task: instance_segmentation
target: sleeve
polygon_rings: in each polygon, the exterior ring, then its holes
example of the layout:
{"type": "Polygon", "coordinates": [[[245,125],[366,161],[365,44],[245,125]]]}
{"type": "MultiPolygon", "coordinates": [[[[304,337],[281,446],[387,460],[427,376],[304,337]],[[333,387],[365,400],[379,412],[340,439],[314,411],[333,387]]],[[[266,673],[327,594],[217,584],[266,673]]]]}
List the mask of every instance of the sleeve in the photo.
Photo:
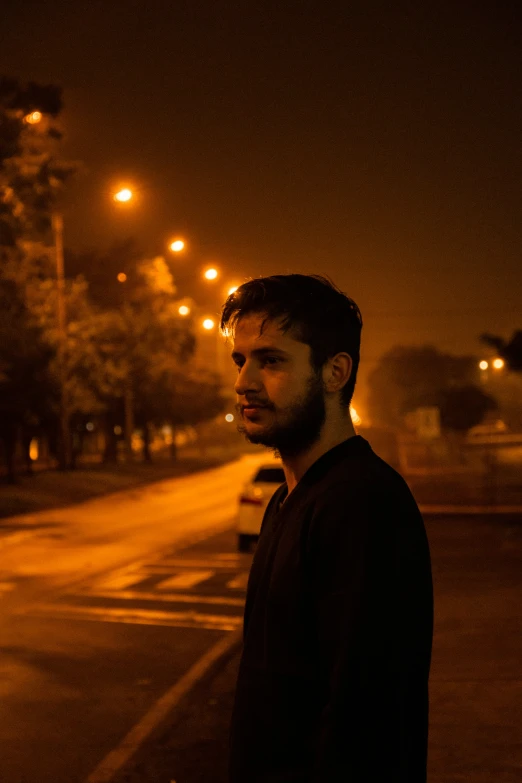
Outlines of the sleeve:
{"type": "MultiPolygon", "coordinates": [[[[408,565],[403,558],[402,532],[394,516],[400,509],[391,507],[387,514],[382,503],[374,503],[369,493],[362,491],[350,506],[333,498],[316,513],[310,532],[312,569],[313,625],[322,698],[315,735],[316,739],[312,783],[331,783],[336,780],[354,783],[409,783],[425,781],[425,761],[413,764],[412,742],[417,742],[409,719],[416,714],[422,724],[423,704],[412,705],[412,688],[409,679],[409,625],[414,619],[405,599],[408,565]],[[416,765],[417,772],[412,773],[411,765],[416,765]]],[[[427,729],[420,732],[417,743],[425,744],[427,729]]]]}

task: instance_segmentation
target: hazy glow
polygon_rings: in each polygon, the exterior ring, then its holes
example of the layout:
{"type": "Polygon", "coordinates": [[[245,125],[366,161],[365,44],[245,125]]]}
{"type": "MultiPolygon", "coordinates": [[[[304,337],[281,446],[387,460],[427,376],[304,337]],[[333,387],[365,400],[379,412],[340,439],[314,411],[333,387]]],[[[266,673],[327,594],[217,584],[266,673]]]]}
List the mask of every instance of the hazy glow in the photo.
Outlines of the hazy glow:
{"type": "Polygon", "coordinates": [[[169,247],[174,252],[179,252],[183,250],[185,246],[185,244],[183,240],[179,239],[172,241],[169,247]]]}
{"type": "Polygon", "coordinates": [[[42,119],[43,114],[39,111],[33,111],[25,116],[24,119],[25,122],[32,125],[39,123],[42,119]]]}
{"type": "Polygon", "coordinates": [[[361,417],[357,413],[356,409],[351,406],[350,407],[350,414],[352,421],[354,425],[360,425],[362,421],[361,417]]]}
{"type": "Polygon", "coordinates": [[[94,424],[91,422],[87,422],[85,426],[88,431],[91,432],[94,430],[94,424]]]}
{"type": "Polygon", "coordinates": [[[115,200],[121,203],[125,203],[130,201],[132,199],[133,195],[132,191],[128,188],[124,188],[114,194],[114,200],[115,200]]]}
{"type": "Polygon", "coordinates": [[[488,367],[488,362],[484,360],[481,360],[479,364],[479,368],[482,370],[486,370],[488,367]]]}
{"type": "Polygon", "coordinates": [[[115,435],[119,436],[120,435],[122,434],[123,430],[121,426],[120,425],[116,425],[113,430],[115,435]]]}
{"type": "Polygon", "coordinates": [[[34,461],[38,459],[39,453],[39,448],[38,439],[34,438],[30,441],[29,452],[30,459],[34,461]]]}
{"type": "Polygon", "coordinates": [[[127,275],[124,273],[122,272],[117,275],[117,280],[121,283],[125,282],[127,279],[127,275]]]}
{"type": "Polygon", "coordinates": [[[504,366],[504,360],[500,358],[495,358],[493,361],[493,367],[496,369],[502,369],[504,366]]]}
{"type": "Polygon", "coordinates": [[[213,329],[215,325],[214,321],[210,318],[208,318],[203,321],[202,325],[204,329],[208,330],[212,330],[213,329]]]}
{"type": "Polygon", "coordinates": [[[218,277],[218,273],[217,269],[213,268],[210,268],[204,271],[204,277],[208,280],[214,280],[218,277]]]}
{"type": "Polygon", "coordinates": [[[190,312],[190,308],[188,306],[184,305],[183,305],[179,307],[178,312],[179,314],[183,316],[187,316],[190,312]]]}
{"type": "Polygon", "coordinates": [[[236,290],[237,292],[238,286],[233,286],[228,290],[227,295],[228,296],[232,295],[236,290]]]}
{"type": "Polygon", "coordinates": [[[234,421],[234,415],[230,413],[229,413],[225,415],[225,420],[230,423],[234,421]]]}

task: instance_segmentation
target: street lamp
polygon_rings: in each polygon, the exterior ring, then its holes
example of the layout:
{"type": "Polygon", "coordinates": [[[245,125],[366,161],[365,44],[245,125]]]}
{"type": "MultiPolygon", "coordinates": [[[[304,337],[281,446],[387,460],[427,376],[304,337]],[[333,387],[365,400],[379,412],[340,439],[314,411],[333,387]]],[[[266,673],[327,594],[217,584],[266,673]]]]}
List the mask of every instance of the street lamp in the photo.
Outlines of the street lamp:
{"type": "Polygon", "coordinates": [[[492,363],[494,368],[495,369],[499,370],[503,368],[505,364],[504,360],[500,358],[495,358],[492,363]]]}
{"type": "Polygon", "coordinates": [[[34,111],[25,115],[24,120],[27,124],[34,125],[39,123],[43,118],[43,114],[39,111],[34,111]]]}
{"type": "Polygon", "coordinates": [[[126,203],[130,202],[133,198],[133,193],[131,189],[127,188],[123,188],[117,192],[113,195],[113,199],[119,203],[126,203]]]}
{"type": "Polygon", "coordinates": [[[212,281],[217,279],[218,275],[219,274],[217,269],[212,267],[211,268],[207,268],[203,273],[204,278],[209,281],[212,281]]]}
{"type": "Polygon", "coordinates": [[[172,252],[176,252],[177,253],[183,251],[185,247],[185,242],[181,239],[175,239],[170,243],[169,247],[172,252]]]}

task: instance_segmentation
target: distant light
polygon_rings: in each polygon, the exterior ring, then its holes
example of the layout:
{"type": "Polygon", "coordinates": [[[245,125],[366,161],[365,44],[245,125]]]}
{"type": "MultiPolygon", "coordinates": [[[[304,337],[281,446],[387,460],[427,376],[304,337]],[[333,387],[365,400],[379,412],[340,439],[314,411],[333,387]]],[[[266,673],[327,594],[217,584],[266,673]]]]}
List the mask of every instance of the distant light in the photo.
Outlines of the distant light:
{"type": "Polygon", "coordinates": [[[117,192],[114,196],[114,200],[123,203],[128,202],[132,199],[133,195],[132,191],[128,188],[124,188],[117,192]]]}
{"type": "Polygon", "coordinates": [[[350,407],[350,414],[353,424],[358,425],[360,425],[362,421],[361,417],[360,417],[355,409],[351,405],[350,407]]]}
{"type": "Polygon", "coordinates": [[[234,421],[234,415],[230,413],[225,415],[225,420],[230,423],[234,421]]]}
{"type": "Polygon", "coordinates": [[[217,269],[213,268],[208,268],[204,273],[204,277],[208,280],[214,280],[218,277],[218,273],[217,269]]]}
{"type": "Polygon", "coordinates": [[[116,425],[113,430],[115,435],[119,436],[120,435],[122,434],[123,430],[121,426],[120,425],[116,425]]]}
{"type": "Polygon", "coordinates": [[[504,366],[504,360],[500,358],[497,358],[493,360],[493,367],[496,369],[502,369],[504,366]]]}
{"type": "Polygon", "coordinates": [[[238,286],[234,286],[229,289],[227,293],[227,296],[229,296],[236,292],[238,288],[238,286]]]}
{"type": "Polygon", "coordinates": [[[488,367],[489,366],[487,361],[483,360],[479,362],[479,368],[482,370],[486,370],[488,367]]]}
{"type": "Polygon", "coordinates": [[[37,124],[42,120],[43,116],[40,111],[34,111],[24,116],[24,121],[29,124],[33,125],[37,124]]]}
{"type": "Polygon", "coordinates": [[[29,450],[29,456],[31,460],[35,461],[38,459],[39,453],[39,445],[38,440],[37,438],[33,438],[30,443],[29,450]]]}
{"type": "Polygon", "coordinates": [[[174,252],[179,252],[183,250],[185,246],[185,242],[180,239],[178,239],[173,241],[170,245],[170,249],[174,252]]]}
{"type": "Polygon", "coordinates": [[[121,283],[125,282],[127,279],[127,275],[124,273],[122,272],[117,275],[117,280],[121,283]]]}
{"type": "Polygon", "coordinates": [[[94,424],[91,422],[87,422],[86,425],[86,429],[90,432],[92,432],[94,429],[94,424]]]}
{"type": "Polygon", "coordinates": [[[204,329],[208,330],[212,330],[213,329],[215,325],[214,321],[210,318],[208,318],[203,321],[202,325],[204,329]]]}
{"type": "Polygon", "coordinates": [[[183,305],[179,307],[178,312],[181,316],[186,316],[190,314],[190,309],[187,305],[183,305]]]}

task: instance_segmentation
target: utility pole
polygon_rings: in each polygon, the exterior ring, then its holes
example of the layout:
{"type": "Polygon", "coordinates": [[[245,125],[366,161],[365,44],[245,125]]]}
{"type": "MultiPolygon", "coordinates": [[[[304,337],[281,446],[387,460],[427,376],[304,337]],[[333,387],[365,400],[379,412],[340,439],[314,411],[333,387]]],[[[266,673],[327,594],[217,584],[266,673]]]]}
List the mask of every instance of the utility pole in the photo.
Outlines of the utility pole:
{"type": "Polygon", "coordinates": [[[69,428],[69,411],[67,391],[66,353],[66,319],[65,294],[63,239],[63,218],[61,214],[55,212],[52,217],[52,224],[54,236],[56,268],[57,290],[58,349],[59,382],[60,390],[60,442],[59,465],[61,470],[67,470],[71,465],[71,442],[69,428]]]}

